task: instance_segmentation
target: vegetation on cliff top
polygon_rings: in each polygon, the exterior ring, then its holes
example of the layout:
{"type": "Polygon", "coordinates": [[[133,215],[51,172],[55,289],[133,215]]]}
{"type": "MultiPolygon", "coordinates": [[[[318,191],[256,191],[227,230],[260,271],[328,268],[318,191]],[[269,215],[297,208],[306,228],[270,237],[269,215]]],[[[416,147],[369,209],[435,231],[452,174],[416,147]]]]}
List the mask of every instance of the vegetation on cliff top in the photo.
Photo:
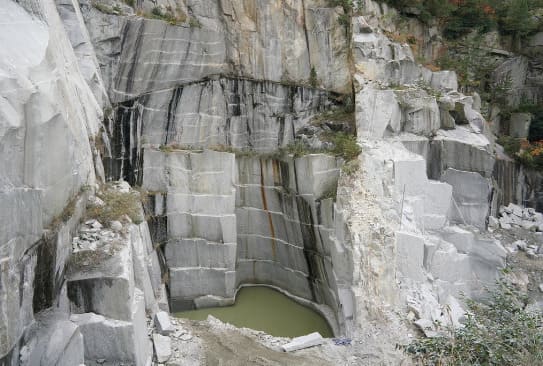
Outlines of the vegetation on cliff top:
{"type": "Polygon", "coordinates": [[[400,11],[404,15],[416,17],[426,23],[436,20],[443,25],[443,31],[445,36],[450,39],[454,39],[475,30],[483,33],[497,28],[501,33],[521,37],[541,29],[543,25],[541,17],[537,17],[537,10],[543,7],[543,0],[419,0],[382,0],[400,11]]]}

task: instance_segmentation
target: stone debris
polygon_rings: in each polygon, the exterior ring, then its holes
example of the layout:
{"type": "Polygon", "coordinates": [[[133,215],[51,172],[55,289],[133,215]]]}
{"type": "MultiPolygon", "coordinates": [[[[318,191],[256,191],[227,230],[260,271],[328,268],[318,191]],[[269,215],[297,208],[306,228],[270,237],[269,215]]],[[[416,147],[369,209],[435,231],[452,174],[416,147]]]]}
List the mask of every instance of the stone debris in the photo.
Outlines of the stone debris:
{"type": "Polygon", "coordinates": [[[156,333],[152,336],[153,340],[154,348],[155,353],[156,361],[160,363],[164,363],[168,361],[172,355],[171,342],[170,337],[161,335],[156,333]]]}
{"type": "Polygon", "coordinates": [[[114,188],[120,192],[123,193],[129,193],[130,191],[130,184],[125,181],[124,181],[121,180],[114,183],[114,188]]]}
{"type": "Polygon", "coordinates": [[[318,332],[314,332],[304,336],[294,338],[288,343],[282,346],[283,351],[290,352],[311,347],[323,344],[324,342],[324,338],[318,332]]]}
{"type": "Polygon", "coordinates": [[[175,329],[170,320],[170,317],[168,313],[163,311],[157,312],[154,318],[154,323],[157,330],[160,334],[164,335],[168,335],[172,334],[175,330],[175,329]]]}
{"type": "Polygon", "coordinates": [[[118,232],[122,230],[123,226],[122,226],[121,222],[120,222],[116,220],[115,221],[111,221],[109,225],[111,229],[118,232]]]}
{"type": "Polygon", "coordinates": [[[104,201],[98,197],[93,195],[87,199],[87,203],[89,207],[101,207],[105,205],[104,201]]]}
{"type": "Polygon", "coordinates": [[[72,242],[72,249],[74,253],[79,251],[90,250],[96,250],[105,247],[118,241],[120,237],[119,233],[115,232],[110,229],[104,228],[100,222],[94,219],[91,219],[84,222],[79,229],[79,232],[77,236],[73,237],[72,242]]]}
{"type": "MultiPolygon", "coordinates": [[[[500,215],[499,224],[502,229],[508,230],[514,227],[521,227],[528,230],[542,232],[543,230],[543,214],[535,211],[533,208],[524,208],[511,203],[507,206],[502,206],[499,211],[500,215]]],[[[489,227],[495,227],[495,217],[489,217],[489,227]]]]}

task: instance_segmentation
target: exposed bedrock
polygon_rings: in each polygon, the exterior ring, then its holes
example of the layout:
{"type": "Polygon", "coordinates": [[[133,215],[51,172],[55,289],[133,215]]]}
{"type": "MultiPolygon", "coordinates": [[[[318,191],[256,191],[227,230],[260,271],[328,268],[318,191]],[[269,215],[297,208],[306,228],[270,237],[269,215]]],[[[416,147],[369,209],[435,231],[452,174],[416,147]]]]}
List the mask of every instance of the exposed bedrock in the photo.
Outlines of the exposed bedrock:
{"type": "MultiPolygon", "coordinates": [[[[498,154],[494,169],[493,176],[497,183],[496,200],[496,207],[504,206],[510,203],[516,203],[516,204],[534,208],[539,212],[543,211],[543,176],[538,172],[526,169],[516,161],[510,158],[502,152],[498,154]]],[[[492,212],[495,216],[498,213],[492,212]]]]}
{"type": "Polygon", "coordinates": [[[264,156],[250,155],[237,157],[233,154],[206,150],[202,152],[180,151],[164,152],[145,148],[143,188],[153,193],[153,201],[167,201],[162,207],[167,218],[167,241],[164,249],[169,270],[169,288],[172,306],[177,309],[227,304],[233,301],[237,288],[243,284],[264,284],[276,286],[296,296],[330,307],[336,323],[343,324],[337,314],[339,310],[338,288],[331,257],[336,250],[333,199],[339,174],[339,166],[336,158],[325,155],[309,155],[298,159],[288,158],[280,160],[264,156]]]}
{"type": "Polygon", "coordinates": [[[63,256],[62,249],[42,239],[43,229],[52,226],[55,217],[60,216],[72,197],[79,193],[82,186],[95,183],[93,154],[88,139],[98,131],[101,111],[85,81],[79,72],[75,55],[53,2],[49,1],[31,1],[17,2],[2,0],[0,6],[0,122],[0,200],[2,222],[0,226],[0,363],[17,362],[17,349],[24,330],[33,320],[33,312],[51,304],[62,272],[53,265],[62,266],[63,256]],[[49,271],[58,278],[37,289],[33,282],[35,277],[49,271]],[[47,257],[52,253],[57,253],[56,259],[49,257],[50,262],[43,263],[37,259],[47,257]],[[44,294],[33,294],[42,290],[44,294]],[[33,301],[37,302],[34,310],[33,301]]]}
{"type": "Polygon", "coordinates": [[[297,130],[308,124],[313,116],[329,108],[333,103],[333,94],[320,90],[271,82],[263,82],[241,79],[220,78],[215,80],[201,81],[172,89],[150,93],[120,104],[117,109],[114,124],[110,127],[111,141],[111,158],[107,157],[104,164],[108,175],[114,179],[123,178],[131,183],[141,183],[143,154],[144,145],[158,146],[175,145],[188,148],[215,147],[231,147],[235,149],[261,152],[272,151],[293,142],[297,130]]]}
{"type": "Polygon", "coordinates": [[[138,365],[146,365],[150,363],[152,355],[152,346],[147,334],[147,322],[146,313],[153,314],[158,311],[158,300],[161,290],[161,273],[156,254],[152,245],[146,223],[138,225],[128,224],[124,232],[116,233],[106,230],[98,230],[90,231],[102,239],[93,245],[97,248],[76,250],[72,255],[66,272],[67,286],[67,296],[70,306],[70,320],[78,326],[83,338],[85,363],[91,365],[99,364],[104,359],[110,364],[126,363],[138,365]]]}
{"type": "Polygon", "coordinates": [[[178,85],[201,80],[214,75],[227,75],[279,82],[309,83],[311,69],[315,68],[319,85],[326,89],[342,93],[350,93],[351,87],[348,59],[348,38],[338,20],[343,11],[339,8],[330,8],[325,1],[309,1],[297,0],[286,3],[278,0],[264,0],[257,4],[229,0],[219,1],[184,1],[191,9],[191,15],[200,25],[183,24],[175,26],[163,21],[136,17],[122,17],[101,13],[87,3],[81,8],[103,72],[104,81],[113,103],[122,102],[153,91],[174,88],[178,85]]]}

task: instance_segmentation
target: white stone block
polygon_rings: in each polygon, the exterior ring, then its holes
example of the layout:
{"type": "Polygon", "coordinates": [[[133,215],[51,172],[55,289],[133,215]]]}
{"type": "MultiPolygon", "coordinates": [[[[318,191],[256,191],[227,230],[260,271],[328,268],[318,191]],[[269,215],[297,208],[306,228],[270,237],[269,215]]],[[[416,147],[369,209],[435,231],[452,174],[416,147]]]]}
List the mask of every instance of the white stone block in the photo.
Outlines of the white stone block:
{"type": "Polygon", "coordinates": [[[175,329],[170,320],[170,318],[169,314],[163,311],[159,311],[161,312],[156,313],[154,319],[154,323],[157,330],[160,334],[164,335],[168,335],[172,333],[175,329]]]}
{"type": "Polygon", "coordinates": [[[154,333],[152,337],[153,341],[156,360],[159,363],[163,363],[167,362],[170,358],[172,354],[171,343],[171,339],[169,337],[154,333]]]}
{"type": "Polygon", "coordinates": [[[290,352],[311,347],[323,344],[325,339],[317,332],[316,332],[303,336],[294,338],[288,343],[282,346],[283,351],[290,352]]]}
{"type": "Polygon", "coordinates": [[[404,232],[396,232],[396,247],[397,251],[396,262],[397,270],[406,277],[414,281],[422,282],[426,280],[426,275],[424,269],[424,237],[419,236],[404,232]]]}
{"type": "Polygon", "coordinates": [[[426,173],[426,162],[420,156],[420,158],[408,160],[394,160],[394,183],[398,193],[402,194],[405,186],[405,195],[424,195],[428,181],[426,173]]]}

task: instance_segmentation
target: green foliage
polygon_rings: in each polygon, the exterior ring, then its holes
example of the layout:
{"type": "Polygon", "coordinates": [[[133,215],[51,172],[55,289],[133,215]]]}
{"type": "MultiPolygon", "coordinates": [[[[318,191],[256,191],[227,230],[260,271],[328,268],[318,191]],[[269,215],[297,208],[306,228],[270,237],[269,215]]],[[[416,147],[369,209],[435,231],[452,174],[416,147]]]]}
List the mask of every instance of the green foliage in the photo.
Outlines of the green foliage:
{"type": "Polygon", "coordinates": [[[348,128],[349,132],[355,133],[356,126],[354,109],[354,105],[347,105],[339,108],[335,108],[320,114],[313,117],[312,124],[323,127],[322,126],[324,123],[338,125],[342,124],[348,128]]]}
{"type": "Polygon", "coordinates": [[[346,13],[352,11],[353,7],[353,0],[328,0],[330,6],[337,7],[337,6],[341,6],[346,13]]]}
{"type": "Polygon", "coordinates": [[[342,172],[347,175],[349,176],[354,175],[354,173],[358,171],[360,167],[360,163],[359,160],[353,160],[345,163],[342,167],[342,172]]]}
{"type": "Polygon", "coordinates": [[[335,201],[337,197],[337,181],[329,187],[322,195],[319,199],[322,200],[328,199],[332,199],[335,201]]]}
{"type": "Polygon", "coordinates": [[[144,17],[161,20],[165,21],[172,25],[176,25],[181,24],[186,22],[187,18],[185,14],[178,9],[178,15],[175,15],[172,8],[170,6],[164,10],[158,6],[154,6],[151,11],[151,14],[146,13],[142,14],[144,17]]]}
{"type": "Polygon", "coordinates": [[[288,145],[280,150],[276,158],[280,157],[284,154],[292,155],[296,158],[311,154],[315,154],[319,153],[324,154],[331,154],[335,156],[343,158],[346,161],[354,160],[361,153],[361,149],[356,140],[356,136],[341,132],[331,132],[320,136],[325,140],[331,143],[332,147],[328,149],[316,149],[308,147],[307,145],[300,141],[288,145]]]}
{"type": "Polygon", "coordinates": [[[510,86],[506,81],[497,87],[492,83],[492,73],[497,65],[496,60],[483,45],[483,37],[478,34],[467,38],[462,42],[450,42],[446,53],[435,61],[441,69],[455,70],[458,76],[458,81],[461,88],[466,91],[477,90],[480,94],[482,99],[489,102],[497,102],[493,98],[506,96],[503,92],[510,86]]]}
{"type": "Polygon", "coordinates": [[[467,304],[469,311],[463,328],[455,329],[449,329],[449,336],[441,336],[434,338],[418,339],[406,346],[400,346],[420,364],[425,365],[493,365],[497,366],[520,365],[543,365],[543,335],[541,314],[528,313],[525,309],[527,298],[512,286],[504,281],[500,281],[491,293],[487,303],[482,303],[468,300],[467,304]]]}
{"type": "Polygon", "coordinates": [[[533,18],[530,13],[531,8],[529,0],[510,0],[501,4],[497,11],[500,19],[498,20],[502,33],[509,34],[519,37],[523,37],[537,30],[538,24],[533,18]]]}
{"type": "Polygon", "coordinates": [[[135,0],[123,0],[124,2],[124,3],[133,8],[135,7],[135,0]]]}
{"type": "Polygon", "coordinates": [[[501,33],[514,35],[518,37],[522,37],[536,31],[541,24],[534,20],[532,16],[533,10],[543,7],[543,1],[539,0],[381,0],[399,10],[402,14],[416,17],[423,22],[427,23],[433,20],[437,20],[444,24],[444,35],[449,39],[457,39],[475,30],[482,33],[497,28],[501,33]]]}
{"type": "Polygon", "coordinates": [[[329,134],[327,138],[334,146],[331,151],[335,156],[342,157],[344,160],[349,161],[353,160],[361,153],[361,149],[356,140],[356,136],[341,132],[329,134]]]}
{"type": "Polygon", "coordinates": [[[498,138],[496,142],[502,146],[503,146],[505,152],[511,157],[515,157],[520,150],[521,145],[520,140],[520,139],[505,135],[503,135],[498,138]]]}
{"type": "Polygon", "coordinates": [[[122,15],[122,11],[118,5],[111,7],[107,5],[96,2],[93,2],[92,5],[94,8],[103,13],[111,15],[122,15]]]}
{"type": "Polygon", "coordinates": [[[285,147],[280,149],[279,153],[274,157],[278,158],[284,154],[291,155],[295,158],[302,157],[309,154],[326,153],[327,151],[323,149],[314,149],[309,147],[300,141],[297,141],[291,144],[290,144],[285,147]]]}
{"type": "Polygon", "coordinates": [[[451,13],[446,23],[443,33],[446,38],[451,39],[455,39],[475,30],[481,33],[488,32],[496,26],[495,19],[491,14],[486,2],[482,0],[464,0],[461,5],[458,5],[451,13]]]}
{"type": "Polygon", "coordinates": [[[354,6],[353,0],[328,0],[329,5],[334,7],[341,6],[343,9],[344,13],[339,16],[338,22],[345,27],[348,35],[350,27],[351,20],[351,16],[353,12],[354,6]]]}

